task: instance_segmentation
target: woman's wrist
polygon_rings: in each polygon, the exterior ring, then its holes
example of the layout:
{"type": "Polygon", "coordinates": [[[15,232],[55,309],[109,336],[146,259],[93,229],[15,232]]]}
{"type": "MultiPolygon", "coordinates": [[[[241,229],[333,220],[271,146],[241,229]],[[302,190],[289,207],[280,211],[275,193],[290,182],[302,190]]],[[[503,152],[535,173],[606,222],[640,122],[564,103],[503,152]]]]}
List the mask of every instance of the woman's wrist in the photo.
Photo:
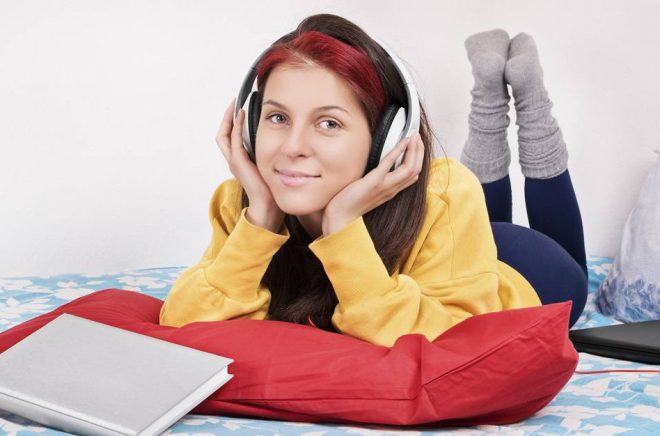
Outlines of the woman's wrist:
{"type": "Polygon", "coordinates": [[[284,219],[284,213],[280,210],[273,212],[269,212],[254,206],[248,206],[245,215],[246,219],[252,224],[266,229],[274,233],[279,233],[284,219]]]}

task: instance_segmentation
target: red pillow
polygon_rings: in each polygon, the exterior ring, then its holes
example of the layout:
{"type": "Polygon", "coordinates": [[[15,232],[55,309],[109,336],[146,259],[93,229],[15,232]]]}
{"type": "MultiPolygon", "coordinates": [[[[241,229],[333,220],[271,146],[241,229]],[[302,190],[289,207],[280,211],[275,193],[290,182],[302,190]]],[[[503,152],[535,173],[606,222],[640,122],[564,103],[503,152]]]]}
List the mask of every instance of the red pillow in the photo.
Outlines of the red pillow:
{"type": "Polygon", "coordinates": [[[391,348],[375,345],[349,336],[328,332],[309,326],[270,320],[234,320],[192,323],[179,328],[158,325],[161,300],[138,292],[115,289],[105,289],[76,299],[48,313],[18,325],[0,334],[0,353],[63,313],[67,313],[234,359],[229,368],[234,377],[194,409],[190,413],[223,414],[309,422],[342,422],[405,425],[433,424],[453,425],[506,424],[526,418],[546,406],[569,380],[577,364],[578,355],[567,336],[571,302],[491,313],[468,318],[430,342],[421,333],[401,336],[391,348]]]}

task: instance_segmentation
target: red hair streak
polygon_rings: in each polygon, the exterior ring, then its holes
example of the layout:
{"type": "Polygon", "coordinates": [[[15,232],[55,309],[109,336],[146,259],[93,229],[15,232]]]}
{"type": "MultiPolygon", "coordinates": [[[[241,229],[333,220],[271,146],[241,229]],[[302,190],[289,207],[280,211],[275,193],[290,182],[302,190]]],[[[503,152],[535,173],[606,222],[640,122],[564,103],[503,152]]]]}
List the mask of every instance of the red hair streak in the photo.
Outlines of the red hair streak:
{"type": "Polygon", "coordinates": [[[385,104],[385,93],[375,66],[364,52],[352,46],[324,33],[316,31],[305,31],[287,43],[276,43],[266,53],[257,66],[257,87],[262,93],[265,81],[272,70],[280,64],[317,66],[328,69],[346,80],[365,111],[372,130],[385,104]]]}

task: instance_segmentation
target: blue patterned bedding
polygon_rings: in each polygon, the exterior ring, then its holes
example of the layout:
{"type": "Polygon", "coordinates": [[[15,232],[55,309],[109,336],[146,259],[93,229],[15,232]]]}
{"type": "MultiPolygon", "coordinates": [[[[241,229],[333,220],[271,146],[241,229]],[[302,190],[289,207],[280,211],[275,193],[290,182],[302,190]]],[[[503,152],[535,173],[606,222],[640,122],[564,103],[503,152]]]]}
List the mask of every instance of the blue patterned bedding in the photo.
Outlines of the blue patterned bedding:
{"type": "MultiPolygon", "coordinates": [[[[191,435],[225,434],[236,435],[401,435],[429,435],[459,431],[464,435],[480,435],[493,433],[536,434],[581,434],[660,435],[660,373],[603,373],[599,374],[574,374],[570,381],[551,403],[535,415],[519,423],[502,426],[485,425],[460,429],[432,429],[419,427],[351,426],[340,424],[318,424],[191,414],[186,415],[164,434],[191,435]]],[[[168,267],[102,275],[72,274],[43,277],[0,278],[0,332],[52,310],[72,300],[100,289],[115,288],[138,291],[161,299],[165,298],[173,282],[186,267],[168,267]]],[[[598,286],[605,278],[612,265],[612,258],[589,257],[589,298],[584,312],[574,329],[614,324],[618,322],[599,313],[595,307],[594,298],[598,286]]],[[[0,410],[0,435],[19,435],[34,433],[46,435],[65,434],[0,410]]],[[[593,371],[607,369],[660,369],[659,365],[645,365],[581,353],[577,371],[593,371]]]]}

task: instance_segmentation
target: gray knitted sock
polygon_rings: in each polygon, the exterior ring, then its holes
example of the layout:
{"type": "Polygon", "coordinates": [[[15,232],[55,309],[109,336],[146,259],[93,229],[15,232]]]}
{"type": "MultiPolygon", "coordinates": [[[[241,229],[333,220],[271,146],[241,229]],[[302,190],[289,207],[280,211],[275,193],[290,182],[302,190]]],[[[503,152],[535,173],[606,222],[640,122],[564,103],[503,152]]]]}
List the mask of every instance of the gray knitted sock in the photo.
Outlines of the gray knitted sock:
{"type": "Polygon", "coordinates": [[[510,122],[508,114],[510,98],[504,76],[504,67],[508,56],[509,36],[507,32],[501,29],[495,29],[470,35],[464,42],[474,78],[472,93],[471,110],[468,119],[469,129],[467,138],[460,156],[460,161],[474,173],[482,184],[505,178],[508,173],[511,159],[509,146],[507,140],[507,128],[510,122]]]}
{"type": "Polygon", "coordinates": [[[567,168],[568,154],[561,130],[551,112],[553,104],[549,98],[543,82],[543,71],[540,64],[537,48],[532,37],[525,33],[520,33],[510,41],[508,59],[505,66],[504,75],[507,82],[511,85],[517,115],[519,155],[521,170],[525,177],[540,179],[552,178],[564,172],[567,168]]]}

